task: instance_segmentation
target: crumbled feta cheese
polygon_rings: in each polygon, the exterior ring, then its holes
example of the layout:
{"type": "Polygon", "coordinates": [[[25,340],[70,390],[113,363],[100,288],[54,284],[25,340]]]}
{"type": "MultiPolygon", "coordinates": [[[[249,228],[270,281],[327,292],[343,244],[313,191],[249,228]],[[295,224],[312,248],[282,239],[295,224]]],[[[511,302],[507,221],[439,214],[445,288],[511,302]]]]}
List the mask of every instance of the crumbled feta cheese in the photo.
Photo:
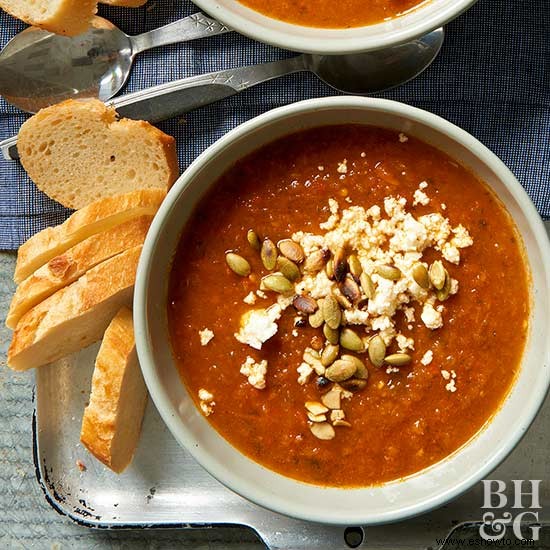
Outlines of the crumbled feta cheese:
{"type": "Polygon", "coordinates": [[[388,366],[386,369],[386,373],[389,374],[396,373],[400,372],[399,369],[400,368],[388,366]]]}
{"type": "Polygon", "coordinates": [[[442,254],[445,259],[451,263],[458,265],[460,262],[460,253],[458,249],[449,242],[443,245],[442,250],[442,254]]]}
{"type": "Polygon", "coordinates": [[[200,341],[202,346],[206,346],[214,337],[214,332],[211,330],[207,328],[204,329],[199,331],[200,341]]]}
{"type": "Polygon", "coordinates": [[[253,291],[251,291],[243,300],[243,302],[249,305],[254,305],[257,300],[257,298],[253,291]]]}
{"type": "Polygon", "coordinates": [[[202,388],[198,390],[198,395],[200,402],[199,404],[201,409],[205,416],[208,416],[213,413],[213,407],[215,406],[215,402],[213,401],[214,397],[210,392],[202,388]]]}
{"type": "Polygon", "coordinates": [[[235,338],[240,342],[248,345],[255,349],[260,350],[263,343],[275,335],[278,329],[278,325],[275,321],[281,317],[282,309],[278,304],[274,304],[267,309],[259,309],[246,312],[241,318],[241,326],[239,332],[235,334],[235,338]]]}
{"type": "Polygon", "coordinates": [[[340,163],[338,163],[337,172],[341,174],[346,174],[348,171],[347,163],[347,159],[345,159],[340,163]]]}
{"type": "Polygon", "coordinates": [[[418,186],[420,190],[423,190],[427,188],[428,187],[428,183],[425,181],[421,181],[418,186]]]}
{"type": "Polygon", "coordinates": [[[313,368],[308,364],[304,362],[302,362],[297,369],[297,371],[299,375],[298,380],[299,385],[303,385],[307,383],[313,371],[313,368]]]}
{"type": "Polygon", "coordinates": [[[337,214],[339,210],[339,206],[338,202],[334,199],[333,198],[329,198],[328,202],[329,204],[329,209],[332,215],[333,214],[337,214]]]}
{"type": "Polygon", "coordinates": [[[366,156],[366,152],[361,152],[360,156],[362,157],[360,158],[365,158],[366,156]]]}
{"type": "Polygon", "coordinates": [[[343,313],[346,324],[354,325],[367,325],[369,318],[369,312],[357,309],[352,309],[350,310],[345,310],[343,313]]]}
{"type": "Polygon", "coordinates": [[[430,302],[426,302],[423,307],[421,318],[426,327],[432,329],[432,330],[440,328],[443,324],[442,316],[441,313],[436,310],[430,302]]]}
{"type": "Polygon", "coordinates": [[[450,372],[446,370],[441,370],[441,373],[442,377],[446,380],[450,380],[451,376],[450,372]]]}
{"type": "Polygon", "coordinates": [[[415,311],[414,307],[406,307],[402,310],[404,311],[405,318],[409,324],[415,321],[415,311]]]}
{"type": "Polygon", "coordinates": [[[198,392],[199,399],[202,401],[212,401],[214,398],[213,394],[203,388],[200,388],[198,392]]]}
{"type": "Polygon", "coordinates": [[[248,383],[257,389],[264,389],[266,386],[267,360],[263,360],[258,363],[252,358],[248,356],[245,361],[241,366],[240,373],[248,378],[248,383]]]}
{"type": "Polygon", "coordinates": [[[267,294],[263,291],[259,289],[257,290],[256,291],[256,295],[260,298],[265,299],[267,298],[267,294]]]}
{"type": "Polygon", "coordinates": [[[319,164],[318,169],[320,172],[324,171],[324,166],[320,165],[319,164]]]}
{"type": "Polygon", "coordinates": [[[433,358],[433,354],[432,350],[427,350],[421,359],[420,361],[421,363],[422,364],[427,366],[428,365],[432,362],[433,358]]]}
{"type": "Polygon", "coordinates": [[[408,349],[413,350],[415,349],[414,344],[414,340],[413,338],[409,338],[401,334],[397,334],[396,339],[396,341],[399,347],[400,351],[404,352],[408,349]]]}
{"type": "Polygon", "coordinates": [[[399,138],[399,142],[403,143],[407,142],[409,138],[405,134],[401,132],[398,137],[399,138]]]}
{"type": "Polygon", "coordinates": [[[457,390],[455,379],[452,379],[446,384],[445,389],[448,391],[452,393],[456,392],[457,390]]]}
{"type": "Polygon", "coordinates": [[[430,204],[430,200],[428,196],[422,190],[418,189],[414,192],[413,198],[414,197],[413,203],[413,207],[419,204],[424,205],[430,204]]]}

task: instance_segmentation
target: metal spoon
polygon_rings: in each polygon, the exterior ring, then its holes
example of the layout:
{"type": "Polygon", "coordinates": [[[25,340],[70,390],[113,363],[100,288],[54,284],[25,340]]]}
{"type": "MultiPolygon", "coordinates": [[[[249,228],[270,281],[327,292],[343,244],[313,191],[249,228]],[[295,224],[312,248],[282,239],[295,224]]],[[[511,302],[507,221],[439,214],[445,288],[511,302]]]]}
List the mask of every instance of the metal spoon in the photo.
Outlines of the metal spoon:
{"type": "MultiPolygon", "coordinates": [[[[410,80],[428,67],[436,57],[443,43],[444,31],[440,28],[412,42],[385,50],[350,55],[328,56],[305,54],[273,62],[247,66],[186,78],[142,90],[115,98],[111,102],[121,117],[155,122],[173,117],[238,93],[248,88],[269,80],[293,73],[307,71],[312,72],[331,87],[341,92],[359,95],[365,95],[392,88],[410,80]]],[[[0,142],[0,150],[6,159],[18,159],[16,146],[17,136],[0,142]]]]}
{"type": "Polygon", "coordinates": [[[129,75],[136,54],[154,47],[227,33],[229,28],[201,13],[197,13],[152,31],[136,36],[128,36],[110,22],[100,17],[95,17],[90,30],[78,37],[65,37],[32,27],[16,35],[5,47],[0,54],[0,93],[9,102],[23,110],[33,112],[68,98],[97,97],[105,101],[114,96],[124,85],[129,75]]]}

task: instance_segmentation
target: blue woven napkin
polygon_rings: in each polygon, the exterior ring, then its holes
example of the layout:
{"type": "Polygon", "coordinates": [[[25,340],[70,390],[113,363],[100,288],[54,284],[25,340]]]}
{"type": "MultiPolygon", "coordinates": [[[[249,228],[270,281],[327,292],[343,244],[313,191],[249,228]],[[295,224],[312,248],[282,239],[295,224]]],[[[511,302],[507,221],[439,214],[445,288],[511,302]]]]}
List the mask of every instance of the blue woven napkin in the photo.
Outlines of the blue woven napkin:
{"type": "MultiPolygon", "coordinates": [[[[470,132],[496,153],[514,172],[531,197],[543,217],[550,218],[550,3],[546,0],[480,0],[470,11],[448,25],[446,39],[440,56],[430,68],[414,81],[380,96],[411,104],[440,115],[470,132]]],[[[226,100],[160,124],[160,128],[177,139],[180,164],[182,171],[200,153],[223,134],[237,125],[272,108],[307,98],[334,95],[334,91],[309,74],[296,74],[258,86],[226,100]]],[[[129,81],[122,93],[201,73],[286,57],[290,53],[232,34],[157,49],[139,55],[129,81]]],[[[63,221],[69,212],[37,190],[18,163],[0,159],[0,249],[14,249],[34,233],[49,225],[63,221]]],[[[112,21],[129,35],[151,30],[199,10],[188,0],[151,0],[141,9],[100,7],[100,14],[112,21]]],[[[27,116],[0,99],[0,140],[13,135],[27,116]]],[[[2,12],[0,16],[0,47],[26,26],[2,12]]]]}

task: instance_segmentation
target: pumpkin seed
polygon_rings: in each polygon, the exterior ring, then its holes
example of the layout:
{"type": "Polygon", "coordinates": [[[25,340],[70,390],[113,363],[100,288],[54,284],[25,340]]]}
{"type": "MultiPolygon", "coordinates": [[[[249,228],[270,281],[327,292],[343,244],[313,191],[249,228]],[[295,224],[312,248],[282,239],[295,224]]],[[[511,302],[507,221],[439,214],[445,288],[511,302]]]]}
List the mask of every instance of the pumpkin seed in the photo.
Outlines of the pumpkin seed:
{"type": "Polygon", "coordinates": [[[384,362],[390,365],[395,367],[399,367],[407,365],[412,361],[412,357],[405,353],[397,353],[386,356],[384,359],[384,362]]]}
{"type": "Polygon", "coordinates": [[[358,280],[359,280],[363,270],[360,262],[358,258],[355,254],[353,254],[348,257],[348,261],[349,269],[352,275],[358,280]]]}
{"type": "Polygon", "coordinates": [[[353,308],[353,305],[348,298],[339,292],[340,293],[335,293],[334,296],[340,306],[345,309],[348,310],[353,308]]]}
{"type": "Polygon", "coordinates": [[[310,426],[310,430],[315,437],[321,440],[332,440],[335,436],[335,431],[331,424],[327,422],[322,422],[320,423],[314,423],[310,426]]]}
{"type": "Polygon", "coordinates": [[[385,279],[391,280],[395,281],[400,279],[402,275],[401,271],[397,267],[388,265],[381,265],[374,268],[377,274],[385,279]]]}
{"type": "Polygon", "coordinates": [[[386,345],[383,339],[380,335],[376,335],[369,340],[368,348],[368,352],[369,358],[372,364],[377,367],[382,367],[386,353],[386,345]]]}
{"type": "Polygon", "coordinates": [[[330,409],[340,409],[341,403],[341,389],[334,387],[331,389],[321,397],[321,401],[324,405],[330,409]]]}
{"type": "Polygon", "coordinates": [[[305,408],[310,412],[315,415],[319,415],[327,413],[329,411],[328,407],[317,401],[307,401],[305,404],[305,408]]]}
{"type": "Polygon", "coordinates": [[[341,382],[341,386],[347,391],[356,392],[363,390],[367,385],[367,381],[363,379],[352,378],[348,380],[341,382]]]}
{"type": "Polygon", "coordinates": [[[333,426],[339,427],[342,426],[347,427],[351,427],[351,424],[347,421],[338,419],[333,422],[333,426]]]}
{"type": "Polygon", "coordinates": [[[327,262],[325,269],[327,276],[330,280],[334,280],[335,276],[334,271],[334,262],[332,258],[330,258],[327,262]]]}
{"type": "Polygon", "coordinates": [[[314,313],[310,315],[309,315],[308,319],[309,323],[312,328],[318,328],[322,326],[324,322],[324,318],[322,309],[319,306],[319,309],[314,313]]]}
{"type": "Polygon", "coordinates": [[[260,290],[270,290],[280,294],[291,294],[294,290],[294,285],[281,273],[276,272],[265,276],[261,279],[260,286],[260,290]]]}
{"type": "Polygon", "coordinates": [[[318,304],[314,299],[309,296],[303,295],[296,295],[293,300],[293,306],[299,311],[306,314],[311,314],[315,313],[318,309],[318,304]]]}
{"type": "Polygon", "coordinates": [[[300,271],[297,265],[293,262],[287,258],[283,256],[279,256],[276,261],[276,266],[277,270],[281,272],[286,278],[292,282],[294,282],[300,278],[300,271]]]}
{"type": "Polygon", "coordinates": [[[262,262],[265,268],[270,271],[274,269],[276,265],[277,255],[277,250],[275,245],[269,238],[265,238],[263,242],[261,248],[261,254],[260,252],[262,262]]]}
{"type": "Polygon", "coordinates": [[[362,360],[357,357],[352,355],[345,354],[341,356],[342,360],[353,362],[356,366],[356,370],[355,377],[364,380],[368,379],[369,373],[367,368],[362,360]]]}
{"type": "Polygon", "coordinates": [[[329,343],[334,345],[339,343],[339,330],[337,329],[333,329],[331,328],[325,323],[323,327],[323,333],[326,339],[329,343]]]}
{"type": "Polygon", "coordinates": [[[289,239],[285,239],[278,242],[277,245],[281,254],[290,260],[298,264],[303,262],[305,257],[302,247],[297,243],[289,239]]]}
{"type": "Polygon", "coordinates": [[[310,343],[310,345],[314,350],[319,351],[324,348],[323,347],[323,339],[316,335],[315,335],[311,338],[310,343]]]}
{"type": "Polygon", "coordinates": [[[334,382],[341,382],[350,378],[355,374],[356,370],[356,365],[350,361],[346,361],[339,359],[334,362],[331,366],[326,369],[325,373],[325,377],[334,382]]]}
{"type": "Polygon", "coordinates": [[[446,271],[443,264],[440,260],[435,260],[431,265],[429,269],[429,277],[432,283],[436,290],[440,290],[444,287],[445,281],[445,275],[446,271]]]}
{"type": "Polygon", "coordinates": [[[359,352],[364,350],[364,345],[362,340],[358,334],[354,330],[347,328],[342,329],[340,335],[340,344],[342,347],[351,351],[355,351],[359,352]]]}
{"type": "Polygon", "coordinates": [[[361,291],[359,287],[351,274],[347,274],[343,282],[339,286],[340,290],[345,297],[352,303],[357,303],[361,297],[361,291]]]}
{"type": "Polygon", "coordinates": [[[326,422],[327,420],[326,414],[323,414],[315,415],[308,411],[307,416],[310,421],[315,423],[326,422]]]}
{"type": "Polygon", "coordinates": [[[257,234],[253,229],[249,229],[247,233],[247,238],[248,242],[253,249],[258,252],[261,250],[261,243],[259,238],[257,234]]]}
{"type": "Polygon", "coordinates": [[[317,363],[320,362],[320,355],[317,351],[307,347],[303,353],[303,360],[310,365],[313,366],[317,363]]]}
{"type": "Polygon", "coordinates": [[[323,317],[328,326],[333,329],[337,329],[341,322],[342,314],[338,303],[335,298],[331,294],[323,300],[322,307],[323,317]]]}
{"type": "Polygon", "coordinates": [[[345,419],[345,412],[341,409],[335,409],[330,411],[330,420],[333,424],[334,426],[334,422],[345,419]]]}
{"type": "Polygon", "coordinates": [[[375,289],[374,284],[369,274],[365,272],[363,272],[360,277],[360,282],[363,292],[368,299],[373,299],[375,294],[375,289]]]}
{"type": "Polygon", "coordinates": [[[314,252],[308,256],[305,260],[303,268],[305,272],[317,272],[321,270],[325,265],[327,261],[330,256],[330,252],[326,249],[321,249],[314,252]]]}
{"type": "Polygon", "coordinates": [[[232,271],[238,275],[243,277],[248,276],[251,272],[251,267],[248,261],[240,255],[231,252],[226,254],[225,258],[227,264],[232,271]]]}
{"type": "Polygon", "coordinates": [[[430,280],[427,268],[421,263],[416,263],[413,267],[412,271],[412,275],[414,280],[421,288],[425,289],[429,289],[430,285],[430,280]]]}
{"type": "Polygon", "coordinates": [[[339,345],[328,344],[323,351],[321,355],[321,362],[323,366],[327,367],[331,365],[337,358],[339,353],[339,345]]]}
{"type": "Polygon", "coordinates": [[[334,274],[335,280],[339,282],[343,281],[347,272],[348,266],[344,247],[339,247],[334,255],[334,274]]]}
{"type": "Polygon", "coordinates": [[[451,278],[446,269],[445,270],[445,281],[442,289],[438,290],[436,290],[436,296],[439,301],[445,301],[449,297],[451,288],[451,278]]]}

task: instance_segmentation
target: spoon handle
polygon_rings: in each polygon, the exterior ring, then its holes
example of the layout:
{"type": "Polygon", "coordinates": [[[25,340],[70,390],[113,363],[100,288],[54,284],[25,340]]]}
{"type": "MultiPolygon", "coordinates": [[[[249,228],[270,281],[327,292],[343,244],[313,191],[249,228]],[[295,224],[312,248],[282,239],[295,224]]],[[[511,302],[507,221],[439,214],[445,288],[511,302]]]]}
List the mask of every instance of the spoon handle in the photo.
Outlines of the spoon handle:
{"type": "Polygon", "coordinates": [[[197,39],[226,33],[231,31],[230,28],[215,20],[199,12],[154,30],[138,35],[130,37],[132,44],[133,53],[138,53],[155,47],[197,39]]]}

